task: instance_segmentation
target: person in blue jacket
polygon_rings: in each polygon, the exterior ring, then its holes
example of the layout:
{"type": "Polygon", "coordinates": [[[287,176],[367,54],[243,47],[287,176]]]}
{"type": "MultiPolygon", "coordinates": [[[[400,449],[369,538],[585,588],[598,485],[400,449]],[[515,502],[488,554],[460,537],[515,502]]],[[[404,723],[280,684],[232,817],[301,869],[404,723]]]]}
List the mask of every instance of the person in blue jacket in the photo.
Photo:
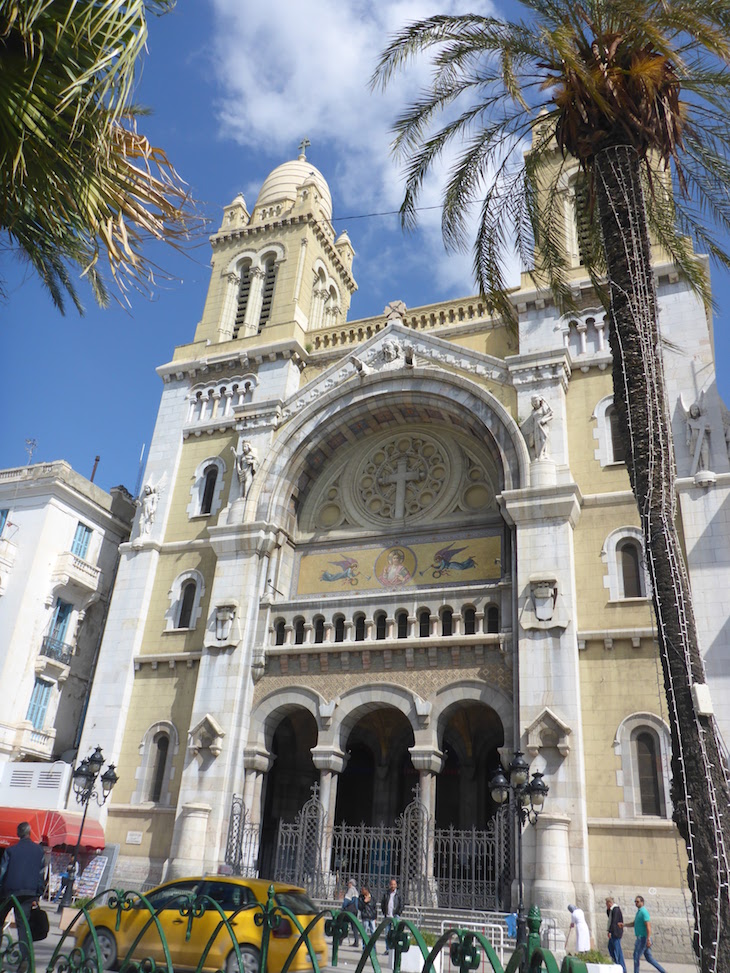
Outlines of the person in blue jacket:
{"type": "Polygon", "coordinates": [[[10,909],[14,908],[18,940],[24,947],[23,951],[26,959],[29,955],[29,947],[26,925],[21,914],[28,918],[32,908],[38,907],[38,901],[43,892],[45,881],[44,848],[31,840],[31,825],[26,821],[17,826],[18,843],[7,848],[0,863],[0,936],[10,909]],[[12,902],[11,896],[15,897],[17,905],[12,902]]]}

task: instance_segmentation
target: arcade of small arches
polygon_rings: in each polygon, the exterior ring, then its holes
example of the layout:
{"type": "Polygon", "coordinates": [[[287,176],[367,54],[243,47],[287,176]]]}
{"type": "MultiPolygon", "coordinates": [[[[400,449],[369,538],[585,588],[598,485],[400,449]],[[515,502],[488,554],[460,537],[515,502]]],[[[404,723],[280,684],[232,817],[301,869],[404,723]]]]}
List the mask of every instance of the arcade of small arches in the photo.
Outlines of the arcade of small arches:
{"type": "Polygon", "coordinates": [[[463,680],[438,690],[427,700],[400,686],[379,683],[358,687],[328,703],[308,688],[282,690],[265,698],[254,711],[245,762],[247,770],[243,797],[253,824],[261,828],[261,868],[272,858],[279,822],[293,822],[317,782],[329,824],[392,825],[412,800],[416,785],[435,827],[484,828],[497,811],[486,786],[505,742],[505,725],[511,735],[512,702],[500,689],[463,680]]]}
{"type": "Polygon", "coordinates": [[[290,620],[277,618],[270,629],[270,642],[275,646],[300,645],[399,639],[484,635],[497,635],[500,630],[500,611],[498,606],[491,604],[480,610],[467,603],[458,612],[447,606],[434,611],[427,607],[421,608],[412,616],[406,608],[397,608],[390,617],[384,610],[377,610],[370,619],[362,612],[355,612],[350,619],[338,611],[328,619],[319,612],[308,619],[299,615],[290,620]]]}

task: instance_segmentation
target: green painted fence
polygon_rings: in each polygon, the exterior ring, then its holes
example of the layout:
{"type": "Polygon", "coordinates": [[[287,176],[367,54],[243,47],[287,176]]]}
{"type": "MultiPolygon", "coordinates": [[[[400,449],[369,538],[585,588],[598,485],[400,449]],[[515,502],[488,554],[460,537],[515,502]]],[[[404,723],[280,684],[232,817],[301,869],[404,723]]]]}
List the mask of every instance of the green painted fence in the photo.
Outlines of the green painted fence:
{"type": "MultiPolygon", "coordinates": [[[[423,973],[438,973],[437,962],[443,951],[448,950],[451,965],[461,973],[479,970],[494,973],[587,973],[584,962],[567,956],[560,967],[552,953],[539,945],[540,912],[534,906],[528,917],[528,947],[518,947],[504,968],[490,942],[478,930],[447,929],[432,947],[427,946],[418,928],[409,920],[383,921],[369,938],[361,922],[349,912],[325,910],[303,925],[292,912],[275,902],[273,885],[265,904],[249,904],[233,912],[224,912],[219,903],[207,896],[182,896],[176,902],[175,925],[185,924],[185,942],[190,942],[203,915],[217,919],[213,933],[201,947],[195,973],[216,968],[207,960],[214,943],[220,952],[220,936],[230,945],[223,973],[267,973],[287,973],[304,965],[314,973],[322,972],[311,937],[316,925],[323,920],[331,954],[331,966],[337,968],[345,940],[356,930],[364,945],[354,973],[370,970],[382,973],[380,954],[387,947],[391,952],[393,973],[400,973],[405,953],[420,953],[418,968],[423,973]],[[269,959],[271,938],[281,932],[288,921],[293,944],[280,969],[273,969],[269,959]],[[260,933],[260,944],[240,943],[234,924],[238,916],[247,912],[253,913],[253,920],[260,933]]],[[[4,932],[0,946],[0,970],[15,973],[97,973],[112,966],[122,973],[174,973],[182,967],[193,968],[190,961],[176,965],[160,917],[143,894],[132,891],[104,891],[80,908],[48,958],[49,946],[32,942],[29,924],[19,903],[14,898],[2,905],[16,905],[20,923],[17,939],[4,932]],[[144,911],[145,919],[124,956],[111,954],[109,943],[110,930],[119,931],[123,915],[133,909],[144,911]],[[141,942],[148,932],[158,935],[162,961],[145,955],[141,942]],[[105,925],[96,927],[90,913],[101,905],[105,925]],[[76,943],[78,930],[84,932],[80,947],[76,943]]]]}

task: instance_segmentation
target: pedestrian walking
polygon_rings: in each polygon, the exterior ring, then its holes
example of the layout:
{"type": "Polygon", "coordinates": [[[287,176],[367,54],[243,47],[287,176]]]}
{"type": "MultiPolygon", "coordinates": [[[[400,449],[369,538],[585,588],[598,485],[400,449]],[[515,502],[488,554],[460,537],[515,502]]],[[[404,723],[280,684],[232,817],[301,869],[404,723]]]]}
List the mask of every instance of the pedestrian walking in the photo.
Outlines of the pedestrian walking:
{"type": "MultiPolygon", "coordinates": [[[[363,886],[360,894],[359,901],[360,917],[367,933],[368,939],[374,934],[377,917],[377,907],[368,886],[363,886]]],[[[364,949],[365,943],[362,944],[364,949]]]]}
{"type": "Polygon", "coordinates": [[[31,829],[29,822],[21,822],[17,827],[16,832],[19,839],[18,843],[7,848],[0,863],[0,937],[10,908],[14,910],[18,939],[25,962],[30,959],[30,944],[28,938],[26,920],[30,918],[31,909],[40,907],[38,901],[43,892],[45,881],[45,856],[43,847],[30,839],[31,829]],[[10,896],[14,896],[18,904],[14,905],[10,896]]]}
{"type": "Polygon", "coordinates": [[[571,924],[566,937],[566,949],[569,938],[571,929],[575,929],[576,948],[576,953],[586,952],[590,950],[590,931],[585,918],[583,910],[572,904],[567,907],[571,915],[571,924]]]}
{"type": "MultiPolygon", "coordinates": [[[[396,924],[403,910],[403,900],[398,888],[397,879],[391,878],[389,885],[389,889],[384,894],[381,901],[381,910],[384,917],[390,919],[389,928],[393,928],[396,924]]],[[[385,956],[389,952],[386,938],[385,956]]]]}
{"type": "MultiPolygon", "coordinates": [[[[343,910],[349,912],[354,916],[358,916],[359,906],[359,893],[354,879],[350,879],[343,898],[343,910]]],[[[352,945],[356,947],[360,944],[357,928],[353,925],[353,941],[352,945]]]]}
{"type": "Polygon", "coordinates": [[[622,947],[621,941],[623,934],[624,924],[622,911],[612,897],[607,897],[605,901],[608,920],[607,928],[608,942],[608,951],[610,956],[614,962],[622,967],[623,973],[627,973],[622,947]]]}
{"type": "Polygon", "coordinates": [[[650,915],[646,907],[642,896],[636,895],[635,902],[637,910],[634,920],[635,943],[633,956],[634,966],[634,973],[640,973],[640,961],[642,956],[660,973],[667,973],[664,969],[654,958],[650,948],[653,943],[650,915]]]}

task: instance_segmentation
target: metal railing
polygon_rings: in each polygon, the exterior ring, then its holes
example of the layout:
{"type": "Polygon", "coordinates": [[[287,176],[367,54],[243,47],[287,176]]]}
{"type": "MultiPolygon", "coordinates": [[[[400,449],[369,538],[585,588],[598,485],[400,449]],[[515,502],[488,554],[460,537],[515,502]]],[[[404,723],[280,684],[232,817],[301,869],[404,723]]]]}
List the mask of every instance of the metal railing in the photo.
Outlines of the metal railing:
{"type": "MultiPolygon", "coordinates": [[[[315,915],[299,917],[277,901],[271,885],[266,903],[254,902],[239,892],[238,900],[246,903],[234,909],[233,901],[225,906],[217,898],[192,892],[175,896],[155,909],[148,898],[136,891],[104,890],[73,914],[59,941],[49,947],[32,942],[33,917],[29,920],[22,903],[13,897],[0,904],[0,915],[14,910],[18,927],[18,940],[4,934],[0,943],[0,970],[15,973],[94,973],[117,967],[121,973],[160,971],[175,973],[176,967],[185,966],[199,973],[212,969],[224,969],[226,973],[264,973],[272,961],[281,973],[309,970],[320,973],[329,959],[321,931],[331,940],[331,966],[339,966],[341,949],[355,930],[364,944],[354,971],[380,973],[383,948],[388,951],[392,973],[473,973],[587,973],[585,964],[574,957],[565,957],[560,968],[554,955],[539,945],[540,916],[535,906],[530,912],[528,946],[517,946],[504,967],[502,956],[482,930],[455,927],[445,928],[432,946],[427,945],[419,929],[409,920],[383,920],[371,935],[350,912],[325,910],[315,915]],[[292,944],[288,954],[280,949],[283,939],[292,944]]],[[[234,885],[248,889],[244,879],[234,885]]],[[[349,967],[352,961],[349,955],[342,962],[349,967]]]]}
{"type": "Polygon", "coordinates": [[[45,636],[42,641],[40,655],[50,658],[65,665],[69,665],[73,654],[73,646],[50,636],[45,636]]]}

